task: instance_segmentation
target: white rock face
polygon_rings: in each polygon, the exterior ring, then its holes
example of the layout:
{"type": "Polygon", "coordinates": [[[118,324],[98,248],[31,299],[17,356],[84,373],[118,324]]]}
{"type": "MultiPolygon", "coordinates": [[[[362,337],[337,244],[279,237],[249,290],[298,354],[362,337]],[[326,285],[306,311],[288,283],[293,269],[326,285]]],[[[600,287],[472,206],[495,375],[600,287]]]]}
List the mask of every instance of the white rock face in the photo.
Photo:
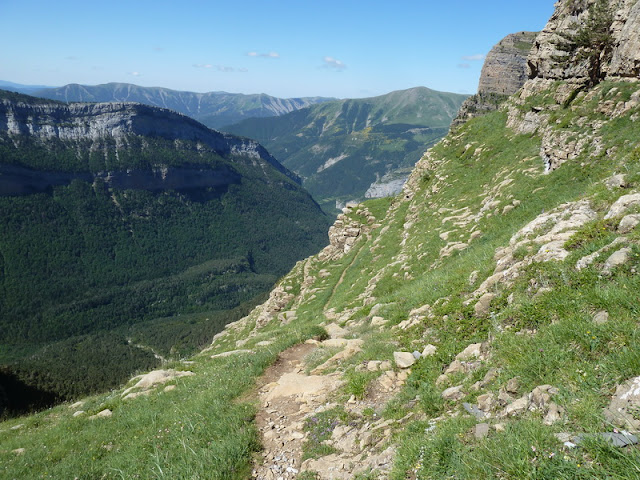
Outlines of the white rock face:
{"type": "MultiPolygon", "coordinates": [[[[177,154],[184,151],[213,153],[225,157],[242,158],[246,161],[267,163],[299,183],[299,178],[281,165],[257,142],[212,130],[188,117],[169,110],[126,102],[88,104],[73,103],[69,105],[44,101],[28,103],[0,98],[0,135],[19,147],[26,140],[46,148],[64,142],[68,148],[76,147],[81,158],[89,158],[89,153],[115,151],[115,155],[132,148],[145,150],[149,138],[161,138],[176,149],[177,154]]],[[[219,186],[239,181],[240,176],[227,167],[213,167],[209,165],[198,165],[181,168],[159,165],[152,169],[95,172],[74,174],[55,172],[41,172],[10,165],[0,165],[0,195],[23,194],[16,183],[25,182],[34,191],[40,191],[39,184],[45,186],[67,184],[74,178],[90,181],[95,177],[99,177],[109,184],[118,188],[167,189],[219,186]]]]}
{"type": "Polygon", "coordinates": [[[371,184],[367,191],[365,193],[365,198],[381,198],[396,195],[401,192],[404,185],[408,177],[409,176],[384,182],[384,178],[371,184]]]}

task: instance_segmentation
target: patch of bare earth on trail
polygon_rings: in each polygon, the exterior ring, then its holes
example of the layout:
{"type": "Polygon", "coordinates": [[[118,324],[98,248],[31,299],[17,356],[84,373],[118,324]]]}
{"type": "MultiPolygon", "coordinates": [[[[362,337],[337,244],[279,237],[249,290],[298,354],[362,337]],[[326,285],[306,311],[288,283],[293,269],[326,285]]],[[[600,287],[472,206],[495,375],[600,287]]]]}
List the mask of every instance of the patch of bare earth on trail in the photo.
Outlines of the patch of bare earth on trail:
{"type": "Polygon", "coordinates": [[[299,344],[281,353],[277,361],[269,367],[261,378],[258,391],[259,410],[256,416],[256,423],[261,434],[264,450],[255,462],[252,478],[263,480],[293,479],[300,470],[304,440],[303,423],[305,417],[327,401],[327,396],[338,388],[342,383],[338,375],[305,375],[304,370],[304,358],[317,347],[309,344],[299,344]]]}
{"type": "MultiPolygon", "coordinates": [[[[379,479],[387,478],[394,454],[394,449],[389,442],[393,431],[411,418],[412,412],[400,420],[382,419],[378,413],[389,400],[401,390],[409,371],[394,372],[390,362],[373,361],[364,363],[356,369],[380,372],[379,377],[370,384],[364,399],[358,400],[353,396],[342,405],[335,405],[335,392],[345,383],[340,372],[321,374],[328,368],[319,368],[328,363],[334,366],[358,350],[360,340],[347,340],[343,338],[333,338],[322,342],[299,344],[281,353],[277,361],[267,369],[258,382],[257,399],[259,403],[256,419],[264,450],[255,459],[252,478],[263,480],[281,480],[294,479],[302,471],[312,471],[322,480],[349,480],[359,473],[374,472],[379,479]],[[349,419],[332,425],[331,437],[324,441],[332,453],[318,458],[309,458],[303,462],[303,447],[310,433],[304,431],[305,419],[314,417],[317,413],[333,407],[342,408],[349,419]],[[309,358],[318,345],[325,348],[342,346],[343,350],[336,354],[309,374],[305,373],[305,360],[309,358]]],[[[334,333],[349,333],[336,331],[328,327],[334,333]]]]}

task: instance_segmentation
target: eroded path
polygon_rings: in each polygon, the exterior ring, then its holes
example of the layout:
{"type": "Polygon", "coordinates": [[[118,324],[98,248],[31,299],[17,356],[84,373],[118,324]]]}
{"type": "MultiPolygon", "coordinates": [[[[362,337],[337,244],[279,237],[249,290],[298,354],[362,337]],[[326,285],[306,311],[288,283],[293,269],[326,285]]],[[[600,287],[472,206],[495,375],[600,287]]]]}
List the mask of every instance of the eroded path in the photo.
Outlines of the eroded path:
{"type": "Polygon", "coordinates": [[[300,471],[302,455],[302,445],[304,441],[303,424],[305,417],[327,401],[327,396],[342,384],[339,375],[305,375],[303,359],[317,347],[311,344],[299,344],[283,352],[279,358],[265,373],[261,379],[258,392],[260,407],[255,420],[262,436],[263,444],[262,461],[256,462],[253,473],[253,478],[263,480],[271,480],[295,478],[296,474],[300,471]]]}
{"type": "Polygon", "coordinates": [[[376,472],[378,478],[386,478],[393,459],[394,449],[389,442],[393,426],[407,421],[411,414],[401,420],[385,420],[376,414],[364,415],[364,410],[379,410],[400,389],[407,377],[407,372],[396,373],[391,368],[391,363],[378,361],[363,362],[360,368],[380,372],[380,376],[372,383],[365,398],[357,400],[352,396],[347,402],[339,392],[344,382],[340,366],[346,360],[361,351],[363,340],[343,338],[350,333],[332,323],[326,327],[332,337],[322,342],[311,341],[293,347],[281,353],[278,359],[259,380],[257,393],[259,405],[256,422],[260,432],[264,450],[254,463],[253,478],[263,480],[283,480],[296,478],[301,471],[314,471],[321,480],[347,480],[362,472],[376,472]],[[346,418],[331,424],[322,443],[329,447],[327,455],[303,460],[303,448],[310,434],[305,428],[305,419],[317,420],[321,413],[330,409],[343,411],[346,418]],[[328,349],[331,353],[339,351],[306,374],[305,361],[316,349],[328,349]]]}

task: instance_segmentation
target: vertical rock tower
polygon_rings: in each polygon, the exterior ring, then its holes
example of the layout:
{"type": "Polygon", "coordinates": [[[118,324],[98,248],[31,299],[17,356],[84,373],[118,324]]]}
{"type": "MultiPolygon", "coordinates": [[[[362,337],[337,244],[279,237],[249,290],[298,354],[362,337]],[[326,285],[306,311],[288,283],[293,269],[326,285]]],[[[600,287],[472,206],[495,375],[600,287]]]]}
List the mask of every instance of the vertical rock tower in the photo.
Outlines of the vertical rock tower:
{"type": "Polygon", "coordinates": [[[538,32],[519,32],[508,35],[492,48],[485,60],[479,82],[478,93],[470,97],[464,102],[452,124],[453,129],[470,119],[497,109],[498,105],[505,99],[519,90],[528,78],[527,65],[527,58],[538,32]]]}

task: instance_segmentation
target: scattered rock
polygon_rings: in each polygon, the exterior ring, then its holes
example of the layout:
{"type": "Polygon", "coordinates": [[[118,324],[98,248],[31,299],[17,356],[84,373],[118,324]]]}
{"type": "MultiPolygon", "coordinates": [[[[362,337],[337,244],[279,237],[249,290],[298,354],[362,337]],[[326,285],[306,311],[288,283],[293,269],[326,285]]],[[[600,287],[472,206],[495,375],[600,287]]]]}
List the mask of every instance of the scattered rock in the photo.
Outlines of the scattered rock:
{"type": "Polygon", "coordinates": [[[603,274],[610,274],[614,268],[618,267],[625,264],[629,261],[629,257],[631,253],[631,248],[626,247],[617,251],[610,256],[606,261],[604,265],[602,270],[603,274]]]}
{"type": "Polygon", "coordinates": [[[499,371],[495,368],[490,368],[485,375],[482,381],[481,382],[481,387],[483,388],[490,384],[492,382],[497,378],[499,371]]]}
{"type": "Polygon", "coordinates": [[[479,409],[486,413],[490,412],[495,408],[496,402],[495,397],[493,393],[489,393],[478,396],[477,400],[479,409]]]}
{"type": "Polygon", "coordinates": [[[285,325],[288,324],[297,319],[297,313],[295,310],[292,310],[288,311],[282,312],[278,314],[278,318],[281,322],[281,323],[285,325]]]}
{"type": "Polygon", "coordinates": [[[585,439],[598,437],[615,446],[621,448],[633,445],[637,445],[639,443],[637,437],[627,432],[617,433],[619,432],[605,432],[605,433],[577,435],[574,440],[575,444],[580,445],[585,439]]]}
{"type": "Polygon", "coordinates": [[[631,214],[626,216],[622,218],[617,228],[617,231],[622,234],[626,234],[630,232],[635,229],[640,222],[640,214],[631,214]]]}
{"type": "Polygon", "coordinates": [[[517,394],[520,387],[519,377],[514,377],[508,381],[505,387],[505,392],[513,394],[517,394]]]}
{"type": "Polygon", "coordinates": [[[326,370],[333,367],[340,362],[362,351],[361,347],[364,342],[360,339],[352,339],[348,340],[342,339],[330,339],[323,342],[322,345],[340,346],[340,345],[344,346],[343,350],[337,353],[310,372],[314,375],[320,374],[326,370]]]}
{"type": "Polygon", "coordinates": [[[543,420],[544,424],[549,426],[560,421],[564,413],[564,409],[556,404],[552,402],[548,406],[548,411],[543,420]]]}
{"type": "Polygon", "coordinates": [[[134,378],[139,378],[139,381],[133,386],[123,391],[122,396],[125,397],[131,393],[135,389],[142,389],[147,390],[157,385],[166,383],[177,378],[194,375],[194,373],[189,371],[163,370],[157,370],[134,378]]]}
{"type": "Polygon", "coordinates": [[[467,347],[454,358],[459,361],[467,361],[475,359],[480,359],[482,356],[482,343],[476,343],[470,345],[467,347]]]}
{"type": "Polygon", "coordinates": [[[605,184],[608,189],[624,188],[628,188],[628,183],[624,174],[617,174],[605,180],[605,184]]]}
{"type": "Polygon", "coordinates": [[[545,410],[549,404],[551,399],[551,395],[555,394],[559,391],[550,385],[544,385],[536,387],[532,390],[530,397],[531,404],[535,409],[545,410]]]}
{"type": "Polygon", "coordinates": [[[640,205],[640,193],[633,193],[635,194],[624,195],[619,198],[610,208],[610,209],[603,219],[607,219],[619,216],[625,213],[630,207],[640,205]]]}
{"type": "Polygon", "coordinates": [[[10,428],[10,430],[17,430],[21,429],[26,426],[23,424],[20,424],[16,425],[10,428]]]}
{"type": "Polygon", "coordinates": [[[431,344],[430,344],[426,346],[425,346],[421,355],[424,357],[435,355],[436,351],[437,351],[437,347],[431,344]]]}
{"type": "Polygon", "coordinates": [[[640,375],[618,386],[614,395],[609,405],[604,411],[604,415],[607,420],[613,424],[635,431],[640,431],[640,419],[638,419],[636,412],[640,411],[640,375]]]}
{"type": "Polygon", "coordinates": [[[72,416],[74,417],[78,417],[85,414],[86,412],[82,410],[81,410],[74,412],[72,416]]]}
{"type": "Polygon", "coordinates": [[[590,254],[583,257],[577,261],[576,266],[576,270],[581,270],[585,268],[594,263],[599,256],[603,253],[608,251],[614,248],[619,245],[628,243],[628,239],[625,237],[618,237],[608,245],[590,254]]]}
{"type": "Polygon", "coordinates": [[[368,371],[374,372],[379,370],[380,368],[381,361],[368,361],[366,367],[368,371]]]}
{"type": "Polygon", "coordinates": [[[443,374],[446,375],[461,373],[465,373],[466,371],[465,366],[462,362],[458,360],[454,360],[448,367],[443,374]]]}
{"type": "Polygon", "coordinates": [[[602,325],[608,322],[609,316],[608,312],[604,310],[599,310],[601,311],[596,312],[593,317],[592,320],[595,324],[600,325],[602,325]]]}
{"type": "Polygon", "coordinates": [[[386,324],[386,320],[383,317],[379,316],[373,316],[371,320],[371,325],[374,326],[382,326],[386,324]]]}
{"type": "Polygon", "coordinates": [[[26,449],[24,448],[19,448],[12,450],[12,453],[16,455],[24,455],[26,451],[26,449]]]}
{"type": "Polygon", "coordinates": [[[455,401],[459,400],[465,396],[465,394],[462,390],[462,385],[452,387],[448,388],[442,392],[441,397],[446,400],[455,401]]]}
{"type": "Polygon", "coordinates": [[[104,409],[98,413],[89,417],[88,418],[92,420],[100,418],[107,418],[112,416],[113,414],[111,410],[109,409],[104,409]]]}
{"type": "Polygon", "coordinates": [[[474,428],[474,435],[476,439],[480,439],[484,438],[488,436],[490,427],[488,423],[479,423],[481,424],[477,424],[474,428]]]}
{"type": "Polygon", "coordinates": [[[345,329],[334,323],[332,323],[324,327],[331,339],[341,339],[346,337],[349,335],[349,331],[345,329]]]}
{"type": "Polygon", "coordinates": [[[514,399],[511,395],[510,395],[503,389],[502,388],[499,392],[497,400],[498,400],[498,404],[501,406],[505,406],[511,403],[514,399]]]}
{"type": "Polygon", "coordinates": [[[388,361],[382,361],[379,368],[380,370],[385,371],[391,370],[392,366],[391,362],[387,360],[388,361]]]}
{"type": "Polygon", "coordinates": [[[562,443],[566,442],[571,441],[572,437],[573,436],[569,433],[565,432],[561,432],[559,433],[555,433],[554,435],[557,440],[562,443]]]}
{"type": "Polygon", "coordinates": [[[515,416],[520,415],[524,413],[528,410],[530,404],[529,395],[525,395],[506,406],[504,410],[500,416],[515,416]]]}
{"type": "Polygon", "coordinates": [[[463,405],[464,408],[468,413],[472,415],[476,418],[480,420],[481,420],[487,417],[486,416],[485,412],[478,408],[478,406],[470,404],[471,403],[464,402],[463,405]]]}
{"type": "Polygon", "coordinates": [[[416,359],[411,352],[394,352],[393,354],[395,363],[398,367],[403,369],[411,367],[415,363],[416,359]]]}
{"type": "Polygon", "coordinates": [[[82,407],[84,404],[84,402],[80,401],[78,401],[69,406],[70,409],[76,409],[82,407]]]}

